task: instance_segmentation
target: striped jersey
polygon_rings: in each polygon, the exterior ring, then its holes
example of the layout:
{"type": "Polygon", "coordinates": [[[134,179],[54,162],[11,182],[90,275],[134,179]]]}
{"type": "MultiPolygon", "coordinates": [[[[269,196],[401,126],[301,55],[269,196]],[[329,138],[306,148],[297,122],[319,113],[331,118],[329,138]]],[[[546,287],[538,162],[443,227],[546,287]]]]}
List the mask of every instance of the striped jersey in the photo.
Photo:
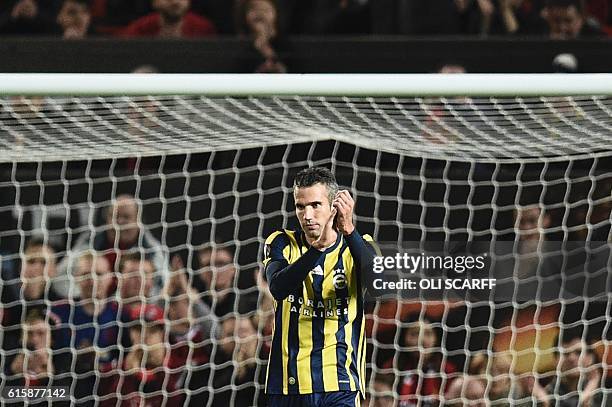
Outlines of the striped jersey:
{"type": "MultiPolygon", "coordinates": [[[[303,282],[296,281],[286,298],[275,301],[275,323],[266,381],[266,394],[305,394],[338,391],[359,391],[364,394],[366,344],[363,308],[363,295],[359,273],[354,256],[349,249],[349,240],[353,235],[362,239],[355,231],[351,236],[346,237],[339,233],[335,244],[319,254],[315,254],[303,282]]],[[[290,266],[310,249],[302,231],[282,230],[273,233],[266,240],[264,265],[266,269],[273,263],[290,266]]],[[[362,240],[372,242],[371,236],[365,235],[362,240]]]]}

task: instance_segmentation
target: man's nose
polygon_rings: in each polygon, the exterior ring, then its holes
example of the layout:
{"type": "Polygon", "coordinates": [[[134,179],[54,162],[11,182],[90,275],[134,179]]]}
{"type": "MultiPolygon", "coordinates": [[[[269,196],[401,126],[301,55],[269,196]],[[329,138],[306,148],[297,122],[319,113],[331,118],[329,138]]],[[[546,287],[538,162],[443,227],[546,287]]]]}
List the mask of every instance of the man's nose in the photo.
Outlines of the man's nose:
{"type": "Polygon", "coordinates": [[[310,207],[306,207],[304,211],[304,218],[307,220],[309,220],[313,218],[313,209],[310,207]]]}

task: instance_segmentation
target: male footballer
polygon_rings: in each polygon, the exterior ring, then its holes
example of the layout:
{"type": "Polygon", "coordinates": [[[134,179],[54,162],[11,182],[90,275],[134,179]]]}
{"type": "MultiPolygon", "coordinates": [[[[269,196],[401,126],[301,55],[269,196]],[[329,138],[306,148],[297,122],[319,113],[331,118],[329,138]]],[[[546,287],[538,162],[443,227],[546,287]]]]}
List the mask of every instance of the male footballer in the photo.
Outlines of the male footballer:
{"type": "Polygon", "coordinates": [[[364,392],[366,347],[363,308],[363,293],[360,275],[364,270],[371,269],[374,253],[370,236],[360,236],[353,223],[354,201],[348,191],[340,190],[333,174],[326,168],[315,167],[299,171],[294,181],[294,195],[296,214],[302,230],[281,230],[273,233],[266,239],[264,264],[266,278],[275,301],[275,325],[267,372],[266,389],[270,407],[318,406],[358,407],[364,392]]]}

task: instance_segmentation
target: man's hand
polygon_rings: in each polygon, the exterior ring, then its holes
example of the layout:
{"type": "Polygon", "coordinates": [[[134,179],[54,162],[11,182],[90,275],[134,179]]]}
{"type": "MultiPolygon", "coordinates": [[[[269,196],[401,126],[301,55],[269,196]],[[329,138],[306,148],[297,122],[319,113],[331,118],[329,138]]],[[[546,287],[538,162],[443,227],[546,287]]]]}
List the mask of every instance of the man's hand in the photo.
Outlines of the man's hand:
{"type": "Polygon", "coordinates": [[[345,235],[350,235],[355,229],[353,222],[354,201],[350,194],[347,190],[340,190],[336,195],[335,199],[333,200],[332,205],[337,211],[338,216],[336,226],[341,233],[345,235]]]}

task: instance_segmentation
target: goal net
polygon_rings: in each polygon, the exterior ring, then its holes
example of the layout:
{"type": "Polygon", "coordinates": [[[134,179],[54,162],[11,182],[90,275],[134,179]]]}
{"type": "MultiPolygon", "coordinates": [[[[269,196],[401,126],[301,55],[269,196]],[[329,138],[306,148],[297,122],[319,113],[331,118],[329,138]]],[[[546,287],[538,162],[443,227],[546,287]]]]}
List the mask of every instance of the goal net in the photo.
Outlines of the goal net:
{"type": "Polygon", "coordinates": [[[479,298],[378,298],[366,302],[367,360],[367,402],[371,405],[465,405],[482,400],[493,405],[531,405],[536,402],[589,402],[596,406],[610,404],[610,219],[612,207],[612,83],[611,75],[363,75],[281,76],[209,75],[0,75],[0,207],[2,399],[11,401],[6,389],[27,386],[56,386],[67,389],[65,397],[55,394],[58,401],[91,405],[119,405],[129,402],[174,405],[263,405],[266,367],[272,332],[273,302],[261,277],[262,242],[274,229],[299,227],[293,211],[292,182],[297,171],[313,165],[329,167],[355,198],[357,230],[372,235],[383,251],[435,241],[485,242],[514,254],[509,274],[494,274],[498,284],[513,283],[511,290],[493,291],[479,298]],[[566,291],[545,295],[547,287],[556,284],[566,291]]]}

